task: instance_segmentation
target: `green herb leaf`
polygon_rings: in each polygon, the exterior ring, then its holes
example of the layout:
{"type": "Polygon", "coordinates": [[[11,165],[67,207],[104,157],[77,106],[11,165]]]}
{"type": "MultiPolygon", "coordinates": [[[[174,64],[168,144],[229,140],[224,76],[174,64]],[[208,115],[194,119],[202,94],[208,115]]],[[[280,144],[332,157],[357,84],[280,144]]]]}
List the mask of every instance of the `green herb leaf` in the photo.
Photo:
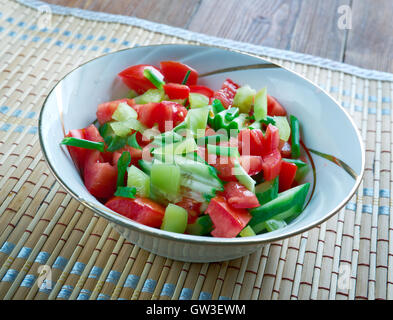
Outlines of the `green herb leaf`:
{"type": "Polygon", "coordinates": [[[95,142],[83,139],[76,138],[72,137],[66,137],[62,140],[61,144],[71,146],[78,147],[86,149],[97,150],[104,152],[104,142],[95,142]]]}
{"type": "Polygon", "coordinates": [[[136,193],[136,189],[135,187],[131,187],[119,186],[116,191],[114,195],[117,196],[129,198],[131,198],[131,199],[135,198],[136,193]]]}
{"type": "Polygon", "coordinates": [[[124,181],[124,177],[126,173],[128,165],[130,164],[131,160],[131,156],[129,152],[128,151],[124,151],[120,157],[117,163],[118,172],[117,183],[117,187],[121,187],[125,185],[124,181]]]}

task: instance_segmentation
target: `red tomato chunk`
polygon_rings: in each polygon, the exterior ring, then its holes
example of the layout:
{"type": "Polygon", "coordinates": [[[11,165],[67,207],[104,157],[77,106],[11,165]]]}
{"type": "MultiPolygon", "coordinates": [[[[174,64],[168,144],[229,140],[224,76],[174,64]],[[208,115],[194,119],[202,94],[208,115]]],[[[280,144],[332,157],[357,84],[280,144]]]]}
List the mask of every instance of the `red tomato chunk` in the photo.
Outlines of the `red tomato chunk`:
{"type": "Polygon", "coordinates": [[[139,198],[133,199],[121,197],[114,197],[104,204],[114,211],[127,217],[135,221],[148,226],[153,227],[160,228],[165,212],[165,208],[151,200],[147,198],[139,198]]]}
{"type": "Polygon", "coordinates": [[[236,237],[240,232],[247,224],[251,220],[251,216],[246,209],[239,209],[231,207],[227,202],[224,197],[217,196],[211,200],[206,211],[206,212],[210,217],[214,226],[214,230],[210,233],[215,237],[226,237],[224,238],[236,237]]]}
{"type": "Polygon", "coordinates": [[[145,64],[138,65],[132,66],[126,69],[119,73],[120,77],[127,86],[131,89],[135,91],[139,94],[142,94],[149,89],[155,88],[155,86],[145,77],[144,72],[145,67],[155,68],[158,72],[160,70],[154,66],[145,64]]]}
{"type": "Polygon", "coordinates": [[[185,84],[190,86],[192,85],[196,85],[198,80],[198,72],[194,69],[183,63],[174,61],[164,61],[160,63],[160,67],[161,71],[164,76],[164,80],[169,83],[177,83],[181,84],[183,81],[188,71],[190,71],[190,74],[186,83],[185,84]]]}
{"type": "Polygon", "coordinates": [[[241,208],[245,209],[258,207],[260,205],[258,200],[255,194],[239,183],[235,182],[228,182],[225,186],[224,195],[229,205],[235,208],[241,208]]]}

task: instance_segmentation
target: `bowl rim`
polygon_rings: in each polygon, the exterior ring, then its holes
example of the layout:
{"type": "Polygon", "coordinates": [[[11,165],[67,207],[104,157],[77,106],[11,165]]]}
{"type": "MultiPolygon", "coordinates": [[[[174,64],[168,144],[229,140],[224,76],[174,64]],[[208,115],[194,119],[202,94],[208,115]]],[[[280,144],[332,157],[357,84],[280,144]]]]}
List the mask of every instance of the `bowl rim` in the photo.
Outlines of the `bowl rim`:
{"type": "Polygon", "coordinates": [[[178,241],[186,243],[209,245],[253,245],[251,244],[260,245],[289,238],[305,232],[325,222],[343,208],[356,192],[359,187],[364,175],[365,169],[365,146],[359,130],[351,116],[347,112],[330,93],[302,75],[281,65],[256,55],[238,50],[209,45],[179,44],[154,44],[116,50],[88,60],[74,68],[62,77],[52,88],[48,93],[42,104],[38,121],[38,129],[39,141],[43,156],[51,172],[62,187],[74,198],[79,202],[100,216],[102,216],[111,222],[130,229],[133,231],[140,232],[145,235],[167,240],[178,241]],[[339,108],[344,114],[349,121],[355,132],[361,151],[361,169],[355,181],[354,185],[345,198],[333,209],[320,218],[296,230],[291,231],[284,234],[275,234],[269,238],[261,239],[260,235],[249,237],[221,238],[174,233],[144,225],[125,217],[124,217],[108,208],[103,210],[92,203],[81,198],[65,183],[49,161],[43,140],[42,127],[42,119],[48,99],[61,82],[72,73],[84,66],[106,56],[113,55],[125,51],[139,50],[145,48],[156,48],[166,46],[176,47],[207,48],[214,48],[219,50],[232,52],[253,57],[259,60],[273,64],[299,77],[307,82],[312,86],[317,88],[330,98],[339,108]]]}

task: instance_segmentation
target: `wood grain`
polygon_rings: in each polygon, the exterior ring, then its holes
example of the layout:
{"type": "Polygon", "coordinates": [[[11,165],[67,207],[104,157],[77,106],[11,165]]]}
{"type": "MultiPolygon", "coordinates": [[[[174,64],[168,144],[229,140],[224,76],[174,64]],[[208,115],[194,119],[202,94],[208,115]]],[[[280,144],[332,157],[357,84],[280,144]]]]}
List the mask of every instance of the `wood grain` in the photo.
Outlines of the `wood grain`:
{"type": "Polygon", "coordinates": [[[345,32],[337,28],[336,19],[332,19],[336,14],[339,5],[348,4],[350,1],[337,0],[327,1],[303,0],[251,1],[221,0],[215,1],[203,0],[189,27],[191,30],[237,40],[316,55],[336,60],[341,60],[345,39],[345,32]]]}
{"type": "Polygon", "coordinates": [[[220,37],[309,54],[344,62],[363,67],[389,72],[393,72],[393,9],[392,0],[241,0],[133,0],[103,0],[99,1],[89,0],[47,0],[46,2],[91,10],[132,16],[220,37]],[[352,29],[348,30],[338,28],[338,22],[340,15],[338,8],[343,5],[350,6],[352,10],[352,29]]]}
{"type": "Polygon", "coordinates": [[[393,0],[354,0],[352,6],[352,28],[348,34],[348,39],[346,44],[344,61],[348,63],[357,65],[361,67],[393,72],[393,0]]]}

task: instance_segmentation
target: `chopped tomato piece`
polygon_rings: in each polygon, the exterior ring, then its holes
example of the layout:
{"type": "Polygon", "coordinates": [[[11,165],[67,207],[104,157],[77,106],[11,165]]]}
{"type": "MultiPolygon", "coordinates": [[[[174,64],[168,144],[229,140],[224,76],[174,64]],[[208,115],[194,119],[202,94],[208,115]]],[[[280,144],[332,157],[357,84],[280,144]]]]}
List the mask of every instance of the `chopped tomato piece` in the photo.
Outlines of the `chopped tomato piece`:
{"type": "Polygon", "coordinates": [[[112,196],[116,190],[117,178],[117,167],[113,166],[109,163],[104,161],[102,156],[99,151],[95,150],[91,150],[87,155],[84,168],[84,182],[86,187],[91,194],[97,198],[106,199],[112,196]]]}
{"type": "Polygon", "coordinates": [[[214,226],[214,230],[210,233],[215,237],[236,237],[240,232],[247,224],[250,221],[251,217],[250,213],[244,209],[239,209],[231,207],[227,202],[223,196],[217,196],[211,200],[205,212],[210,216],[214,226]]]}
{"type": "MultiPolygon", "coordinates": [[[[235,165],[235,159],[231,157],[222,156],[218,156],[214,154],[209,154],[205,150],[205,160],[212,166],[216,168],[218,172],[218,176],[221,180],[228,181],[238,181],[235,175],[233,170],[235,165]]],[[[247,173],[251,176],[258,174],[262,169],[262,157],[258,156],[249,156],[240,156],[239,161],[240,164],[247,173]]]]}
{"type": "Polygon", "coordinates": [[[220,89],[214,93],[214,97],[212,98],[219,99],[223,105],[226,109],[230,107],[232,105],[236,92],[239,87],[239,85],[235,83],[230,79],[226,79],[220,89]]]}
{"type": "Polygon", "coordinates": [[[180,202],[176,203],[176,205],[181,207],[188,211],[188,219],[187,223],[190,224],[194,223],[197,219],[200,214],[201,203],[198,202],[190,198],[183,198],[180,202]]]}
{"type": "Polygon", "coordinates": [[[286,116],[287,113],[286,112],[285,108],[273,97],[269,95],[267,95],[267,107],[268,111],[267,112],[269,116],[286,116]]]}
{"type": "Polygon", "coordinates": [[[159,130],[162,132],[166,131],[171,130],[177,125],[181,123],[185,118],[187,114],[187,109],[183,106],[177,103],[169,101],[164,101],[159,103],[150,103],[141,105],[137,105],[135,108],[138,114],[138,120],[147,127],[152,128],[156,124],[158,124],[159,130]]]}
{"type": "MultiPolygon", "coordinates": [[[[88,150],[83,148],[71,146],[67,146],[67,148],[74,163],[77,167],[79,169],[83,172],[84,164],[88,150]]],[[[85,139],[85,129],[73,129],[75,130],[70,130],[66,137],[72,137],[80,139],[85,139]]]]}
{"type": "Polygon", "coordinates": [[[262,164],[263,162],[262,157],[258,156],[257,156],[244,155],[240,156],[239,161],[244,170],[251,176],[258,174],[262,169],[262,164]]]}
{"type": "Polygon", "coordinates": [[[194,69],[187,65],[180,62],[174,61],[164,61],[160,63],[160,68],[166,82],[177,83],[182,83],[188,71],[191,71],[187,81],[185,84],[190,86],[197,84],[198,76],[198,72],[194,69]]]}
{"type": "Polygon", "coordinates": [[[274,151],[278,148],[280,139],[279,138],[279,133],[277,127],[269,124],[266,131],[265,136],[260,129],[252,129],[254,130],[245,129],[240,131],[238,136],[239,144],[239,152],[243,155],[257,155],[261,156],[272,153],[274,151]]]}
{"type": "Polygon", "coordinates": [[[151,81],[146,78],[144,74],[144,70],[147,66],[155,69],[158,71],[160,70],[154,66],[145,64],[138,65],[132,66],[126,69],[119,73],[119,75],[124,83],[131,89],[135,91],[139,94],[143,94],[147,90],[155,87],[151,81]]]}
{"type": "Polygon", "coordinates": [[[262,170],[264,175],[264,179],[268,181],[272,180],[273,179],[279,175],[281,166],[281,156],[280,151],[276,150],[269,154],[262,157],[262,170]]]}
{"type": "Polygon", "coordinates": [[[225,186],[224,195],[229,205],[235,208],[241,208],[245,209],[258,207],[260,205],[258,200],[255,194],[247,189],[246,187],[237,182],[228,182],[225,186]]]}
{"type": "Polygon", "coordinates": [[[219,178],[224,181],[237,181],[237,179],[235,175],[233,170],[234,168],[234,159],[230,157],[222,156],[217,156],[213,154],[208,154],[207,162],[216,169],[217,169],[217,173],[219,178]]]}
{"type": "Polygon", "coordinates": [[[165,93],[168,95],[169,99],[187,99],[189,95],[190,91],[190,88],[186,85],[184,85],[176,83],[168,83],[163,86],[165,93]]]}
{"type": "Polygon", "coordinates": [[[284,161],[281,161],[281,167],[279,177],[279,192],[282,192],[287,190],[291,188],[294,181],[297,169],[297,167],[295,164],[284,161]]]}
{"type": "Polygon", "coordinates": [[[86,128],[85,129],[85,139],[90,141],[99,142],[104,142],[104,140],[100,134],[98,129],[92,124],[86,128]]]}
{"type": "Polygon", "coordinates": [[[165,208],[151,200],[147,198],[137,198],[133,199],[121,197],[114,197],[107,201],[104,205],[116,212],[142,224],[152,227],[160,228],[165,212],[165,208]]]}
{"type": "Polygon", "coordinates": [[[136,105],[133,99],[119,99],[121,100],[117,100],[103,103],[98,105],[98,108],[96,113],[98,122],[100,123],[100,125],[112,120],[112,116],[115,111],[120,103],[126,103],[130,106],[136,105]]]}
{"type": "Polygon", "coordinates": [[[199,85],[194,85],[190,86],[190,91],[191,93],[195,93],[202,94],[208,97],[208,98],[212,98],[214,95],[214,91],[211,89],[205,86],[199,85]]]}

